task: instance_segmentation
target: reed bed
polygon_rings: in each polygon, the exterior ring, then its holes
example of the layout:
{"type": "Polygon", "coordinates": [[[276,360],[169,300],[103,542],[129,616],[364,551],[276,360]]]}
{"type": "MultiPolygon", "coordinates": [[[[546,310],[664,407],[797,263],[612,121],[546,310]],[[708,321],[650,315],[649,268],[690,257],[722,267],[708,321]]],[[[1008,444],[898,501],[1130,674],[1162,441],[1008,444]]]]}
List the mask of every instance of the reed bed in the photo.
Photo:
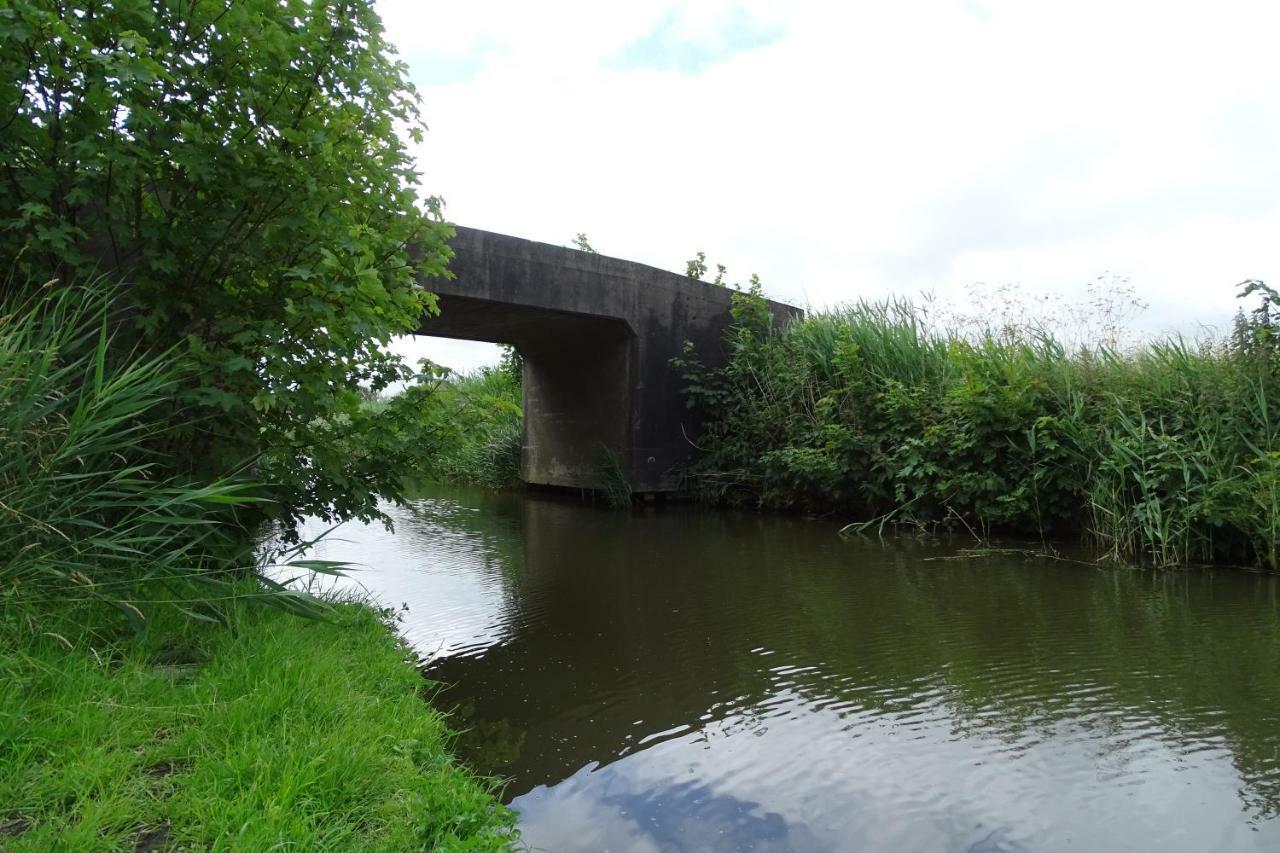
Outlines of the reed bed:
{"type": "Polygon", "coordinates": [[[1178,338],[1156,341],[1123,352],[1103,346],[1068,348],[1042,328],[941,330],[930,325],[922,308],[904,300],[859,304],[817,313],[781,329],[772,327],[757,290],[738,295],[726,366],[708,371],[691,351],[680,361],[690,401],[712,415],[699,442],[705,452],[689,476],[701,493],[715,501],[850,516],[865,528],[888,523],[955,527],[984,539],[998,533],[1051,537],[1084,537],[1114,559],[1168,566],[1224,561],[1276,567],[1280,527],[1280,339],[1276,291],[1251,281],[1241,296],[1262,303],[1239,316],[1231,336],[1192,343],[1178,338]]]}

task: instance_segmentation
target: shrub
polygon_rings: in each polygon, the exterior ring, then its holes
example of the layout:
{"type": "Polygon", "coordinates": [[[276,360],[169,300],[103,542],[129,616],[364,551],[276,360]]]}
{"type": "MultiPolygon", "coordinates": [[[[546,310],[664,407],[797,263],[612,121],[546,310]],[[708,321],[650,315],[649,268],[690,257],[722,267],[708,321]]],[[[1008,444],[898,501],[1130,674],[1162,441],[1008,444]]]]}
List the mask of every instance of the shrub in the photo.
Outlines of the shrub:
{"type": "Polygon", "coordinates": [[[395,397],[370,404],[366,409],[385,425],[394,425],[406,442],[402,464],[418,478],[451,480],[495,488],[510,486],[518,480],[522,440],[522,392],[519,376],[507,366],[483,369],[460,377],[428,363],[416,384],[395,397]]]}
{"type": "Polygon", "coordinates": [[[234,3],[126,2],[71,4],[13,0],[0,15],[0,234],[0,262],[38,283],[54,277],[73,282],[99,270],[128,281],[125,298],[136,309],[116,340],[142,339],[149,351],[193,362],[172,390],[199,411],[184,427],[169,464],[213,479],[255,458],[273,501],[258,505],[290,528],[303,513],[330,519],[377,516],[377,496],[399,493],[400,471],[338,452],[350,433],[336,425],[358,416],[361,385],[381,388],[404,377],[404,366],[384,347],[392,335],[413,330],[434,302],[416,280],[445,272],[449,228],[440,218],[440,202],[418,196],[419,177],[405,140],[423,133],[417,97],[372,5],[362,0],[238,0],[234,3]]]}

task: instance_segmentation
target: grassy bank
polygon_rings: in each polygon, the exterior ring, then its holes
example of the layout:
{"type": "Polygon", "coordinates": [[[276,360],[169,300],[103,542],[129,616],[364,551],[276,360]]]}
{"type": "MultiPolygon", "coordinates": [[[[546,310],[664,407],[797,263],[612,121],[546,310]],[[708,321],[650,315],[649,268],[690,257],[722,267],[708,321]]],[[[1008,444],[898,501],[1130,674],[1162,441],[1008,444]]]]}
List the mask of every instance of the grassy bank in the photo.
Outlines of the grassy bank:
{"type": "Polygon", "coordinates": [[[681,361],[690,400],[711,416],[700,442],[705,452],[690,477],[708,497],[725,502],[838,514],[875,529],[886,523],[950,527],[980,539],[1002,532],[1041,537],[1085,537],[1113,557],[1170,566],[1219,560],[1276,567],[1280,539],[1280,329],[1276,293],[1257,282],[1241,295],[1250,300],[1230,336],[1194,344],[1171,338],[1124,352],[1098,345],[1068,349],[1042,328],[990,327],[938,330],[918,307],[908,303],[861,304],[815,315],[780,330],[773,327],[758,290],[737,296],[726,367],[707,371],[692,351],[681,361]]]}
{"type": "MultiPolygon", "coordinates": [[[[0,297],[0,685],[0,847],[6,850],[193,849],[500,849],[508,842],[511,819],[488,788],[452,763],[445,724],[424,700],[424,683],[378,612],[354,604],[333,605],[277,583],[278,573],[253,557],[252,519],[270,491],[249,476],[252,465],[209,482],[192,478],[177,457],[189,451],[172,425],[189,419],[177,395],[188,366],[172,352],[149,353],[132,347],[122,335],[118,288],[96,281],[45,289],[29,300],[0,297]]],[[[330,572],[336,565],[303,561],[285,546],[273,563],[330,572]]]]}
{"type": "Polygon", "coordinates": [[[331,605],[277,582],[280,562],[304,572],[339,568],[300,560],[299,521],[388,520],[379,507],[401,498],[421,448],[412,398],[389,419],[368,417],[366,398],[413,373],[386,345],[437,308],[422,280],[447,274],[449,227],[438,198],[424,197],[406,139],[424,131],[415,94],[372,6],[256,2],[219,10],[169,3],[77,9],[46,3],[7,4],[0,22],[0,69],[17,85],[1,143],[5,179],[0,186],[0,665],[0,847],[17,849],[188,848],[416,849],[501,846],[508,819],[487,790],[450,765],[442,723],[419,698],[420,685],[385,626],[367,610],[331,605]],[[278,532],[280,549],[260,557],[257,545],[265,528],[278,532]],[[118,52],[122,32],[138,43],[118,52]],[[253,103],[247,115],[223,106],[253,103]]]}
{"type": "Polygon", "coordinates": [[[487,787],[451,762],[447,724],[424,700],[427,686],[377,612],[360,605],[340,605],[327,621],[307,620],[263,607],[231,608],[233,628],[195,623],[156,625],[146,634],[63,633],[30,619],[1,620],[0,691],[0,846],[7,850],[192,849],[497,850],[508,844],[511,819],[487,787]]]}

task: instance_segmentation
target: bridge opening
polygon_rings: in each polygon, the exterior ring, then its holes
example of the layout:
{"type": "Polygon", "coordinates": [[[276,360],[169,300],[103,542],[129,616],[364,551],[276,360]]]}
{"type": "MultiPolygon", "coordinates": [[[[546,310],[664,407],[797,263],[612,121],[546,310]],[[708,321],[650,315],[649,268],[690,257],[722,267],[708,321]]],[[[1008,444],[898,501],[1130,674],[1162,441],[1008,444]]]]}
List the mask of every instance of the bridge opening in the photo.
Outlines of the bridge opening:
{"type": "Polygon", "coordinates": [[[620,320],[442,294],[439,299],[441,315],[424,319],[418,333],[432,337],[513,345],[522,357],[523,429],[520,478],[526,483],[577,488],[602,488],[606,465],[629,465],[631,450],[630,442],[633,332],[620,320]]]}
{"type": "Polygon", "coordinates": [[[497,367],[502,361],[503,350],[500,346],[485,342],[446,338],[417,334],[410,334],[392,339],[390,349],[400,355],[411,365],[416,365],[419,358],[426,358],[459,374],[470,373],[485,368],[497,367]]]}

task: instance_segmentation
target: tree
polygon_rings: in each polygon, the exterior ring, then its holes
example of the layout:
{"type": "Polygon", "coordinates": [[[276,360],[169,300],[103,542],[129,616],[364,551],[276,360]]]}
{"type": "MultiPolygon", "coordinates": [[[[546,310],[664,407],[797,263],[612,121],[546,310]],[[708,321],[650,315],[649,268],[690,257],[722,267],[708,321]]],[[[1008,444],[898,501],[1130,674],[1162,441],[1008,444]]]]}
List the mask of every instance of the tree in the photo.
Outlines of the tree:
{"type": "Polygon", "coordinates": [[[359,0],[88,0],[8,0],[0,8],[0,257],[17,281],[38,283],[98,270],[127,280],[136,339],[158,351],[172,348],[195,367],[182,399],[199,410],[183,439],[191,472],[209,474],[252,461],[287,522],[307,513],[329,518],[374,517],[377,495],[398,495],[398,473],[378,459],[377,442],[355,439],[369,425],[360,413],[359,388],[381,389],[406,375],[406,367],[384,348],[392,335],[414,330],[435,299],[418,285],[420,277],[446,274],[448,228],[438,199],[419,197],[419,179],[404,140],[423,138],[417,99],[370,3],[359,0]]]}

